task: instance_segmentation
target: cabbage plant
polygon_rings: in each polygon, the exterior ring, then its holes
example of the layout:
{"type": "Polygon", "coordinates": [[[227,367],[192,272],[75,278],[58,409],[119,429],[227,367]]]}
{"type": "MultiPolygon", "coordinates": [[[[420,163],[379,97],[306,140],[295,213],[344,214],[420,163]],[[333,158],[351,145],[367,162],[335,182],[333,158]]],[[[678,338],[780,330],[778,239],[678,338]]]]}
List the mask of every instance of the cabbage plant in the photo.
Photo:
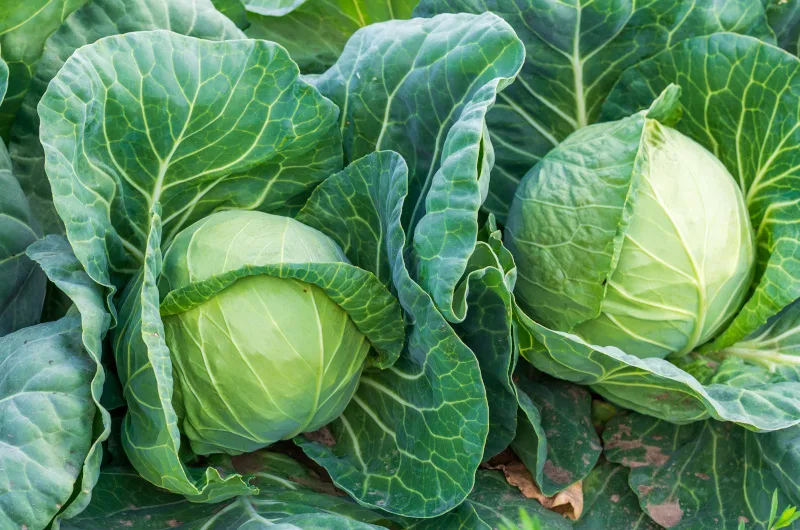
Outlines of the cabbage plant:
{"type": "MultiPolygon", "coordinates": [[[[100,31],[89,31],[92,43],[65,54],[73,39],[66,28],[48,70],[60,57],[69,56],[39,95],[39,135],[53,206],[71,247],[88,276],[103,289],[113,331],[110,346],[121,387],[119,442],[132,468],[150,483],[196,502],[258,503],[257,469],[232,470],[216,464],[219,455],[247,453],[289,438],[329,473],[337,486],[365,505],[412,517],[432,517],[452,509],[470,494],[489,430],[488,403],[476,355],[439,314],[411,266],[414,250],[406,238],[425,215],[431,175],[478,178],[486,169],[488,145],[484,117],[498,93],[514,80],[525,52],[510,26],[493,14],[465,14],[373,25],[357,32],[332,68],[316,78],[304,78],[286,50],[273,42],[251,39],[218,40],[222,32],[237,33],[229,26],[208,26],[206,40],[159,30],[142,18],[143,30],[101,38],[100,31]],[[387,58],[367,51],[382,47],[394,65],[381,85],[359,73],[363,68],[378,70],[387,58]],[[428,84],[448,79],[449,91],[431,93],[428,84]],[[421,76],[417,56],[436,58],[421,76]],[[420,484],[416,478],[424,467],[433,479],[420,484]],[[406,119],[411,101],[419,107],[406,119]]],[[[31,126],[18,142],[19,161],[40,170],[42,161],[31,126]],[[21,156],[28,139],[31,157],[21,156]]],[[[75,22],[90,16],[89,7],[76,11],[75,22]]],[[[136,17],[120,18],[129,30],[136,17]]],[[[210,15],[205,1],[196,11],[210,15]]],[[[71,23],[71,30],[95,28],[71,23]]]]}

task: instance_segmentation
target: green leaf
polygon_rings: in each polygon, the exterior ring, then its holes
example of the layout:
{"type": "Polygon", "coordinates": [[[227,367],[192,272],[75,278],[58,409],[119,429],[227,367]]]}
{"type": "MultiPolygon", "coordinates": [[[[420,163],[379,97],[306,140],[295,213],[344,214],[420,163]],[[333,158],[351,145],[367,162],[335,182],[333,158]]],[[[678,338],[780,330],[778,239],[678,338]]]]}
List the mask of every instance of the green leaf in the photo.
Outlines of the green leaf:
{"type": "Polygon", "coordinates": [[[800,297],[800,226],[796,221],[800,216],[800,187],[794,167],[800,164],[800,129],[797,116],[800,59],[754,38],[730,34],[718,34],[688,39],[628,70],[620,79],[604,106],[604,117],[609,118],[629,114],[643,108],[667,85],[675,83],[682,87],[683,117],[676,128],[705,146],[722,161],[737,181],[744,194],[756,236],[757,250],[754,292],[729,327],[718,336],[710,349],[719,350],[740,341],[765,323],[767,319],[800,297]],[[766,79],[760,72],[771,72],[766,79]]]}
{"type": "Polygon", "coordinates": [[[372,24],[389,20],[410,18],[417,0],[242,0],[245,4],[250,25],[247,32],[249,37],[274,41],[285,47],[304,73],[322,73],[336,62],[350,36],[358,30],[372,24]]]}
{"type": "Polygon", "coordinates": [[[575,335],[553,331],[529,319],[521,310],[517,309],[515,315],[518,321],[518,337],[521,355],[538,369],[554,377],[589,386],[607,400],[632,410],[681,424],[708,418],[734,422],[752,429],[769,431],[787,428],[800,422],[800,387],[794,382],[765,382],[759,378],[744,387],[716,384],[703,385],[691,375],[666,360],[654,358],[641,359],[627,354],[616,348],[590,345],[575,335]]]}
{"type": "Polygon", "coordinates": [[[379,152],[357,161],[319,186],[298,218],[303,223],[316,228],[334,239],[353,263],[371,269],[378,278],[389,278],[408,317],[406,347],[395,365],[385,370],[365,369],[359,388],[347,409],[331,427],[335,445],[328,446],[299,437],[295,440],[310,457],[326,468],[337,485],[364,505],[411,517],[430,517],[441,514],[459,505],[472,489],[476,469],[480,463],[488,428],[488,405],[475,356],[459,339],[434,306],[432,300],[409,275],[404,259],[405,235],[400,221],[408,186],[408,167],[396,153],[379,152]],[[421,474],[429,478],[421,482],[421,474]]]}
{"type": "Polygon", "coordinates": [[[11,171],[11,161],[4,145],[0,140],[0,279],[0,337],[17,330],[38,323],[41,317],[46,287],[46,277],[25,253],[26,248],[40,237],[39,229],[20,186],[11,171]]]}
{"type": "Polygon", "coordinates": [[[780,47],[795,55],[800,54],[800,3],[796,0],[767,0],[767,5],[766,10],[769,23],[777,37],[777,42],[780,47]]]}
{"type": "Polygon", "coordinates": [[[244,34],[237,30],[232,23],[218,13],[208,0],[173,0],[166,2],[159,0],[91,0],[71,15],[45,43],[41,58],[32,74],[28,91],[24,96],[11,132],[9,147],[15,170],[37,220],[41,223],[45,233],[64,233],[64,227],[54,207],[51,189],[45,170],[45,154],[39,139],[40,122],[37,107],[49,84],[70,56],[79,48],[105,37],[135,31],[165,29],[178,33],[208,40],[224,40],[244,38],[244,34]]]}
{"type": "Polygon", "coordinates": [[[341,165],[341,149],[336,129],[337,108],[299,78],[297,67],[279,45],[257,40],[207,41],[163,31],[147,31],[104,38],[75,52],[51,82],[39,105],[42,143],[55,204],[77,256],[95,282],[108,287],[125,282],[143,263],[151,207],[160,204],[163,212],[164,248],[182,228],[218,209],[238,208],[283,213],[297,210],[316,184],[341,165]]]}
{"type": "Polygon", "coordinates": [[[174,493],[181,493],[196,502],[217,502],[238,496],[258,493],[258,489],[250,486],[247,479],[238,474],[223,474],[215,467],[195,468],[187,467],[182,458],[184,454],[177,416],[172,401],[173,387],[172,364],[170,352],[165,342],[165,333],[159,310],[159,294],[157,283],[162,268],[161,239],[161,219],[156,206],[152,218],[144,265],[141,272],[127,287],[120,302],[120,320],[115,332],[113,346],[119,376],[128,409],[122,427],[122,441],[125,452],[134,468],[146,479],[158,486],[174,493]]]}
{"type": "Polygon", "coordinates": [[[584,503],[584,510],[579,520],[572,527],[577,530],[589,530],[610,528],[619,529],[642,530],[660,530],[662,527],[649,518],[641,509],[636,495],[628,484],[629,470],[623,466],[603,460],[592,471],[583,482],[584,503]]]}
{"type": "Polygon", "coordinates": [[[655,0],[637,3],[632,0],[580,1],[565,3],[558,0],[422,0],[414,14],[418,16],[430,16],[442,13],[491,11],[504,18],[515,30],[526,46],[526,59],[518,82],[499,95],[498,103],[489,113],[487,119],[496,151],[497,159],[485,208],[504,222],[517,185],[526,172],[550,150],[576,130],[598,121],[603,103],[617,80],[625,69],[686,38],[726,31],[752,35],[772,43],[775,39],[767,24],[763,6],[758,1],[740,0],[717,2],[686,0],[655,0]]]}
{"type": "Polygon", "coordinates": [[[492,530],[491,527],[482,521],[475,509],[469,502],[465,502],[446,514],[432,519],[408,519],[403,526],[403,530],[439,530],[443,529],[452,530],[492,530]]]}
{"type": "Polygon", "coordinates": [[[9,70],[8,92],[0,107],[0,136],[4,141],[8,140],[11,126],[27,90],[46,41],[50,34],[58,28],[68,15],[85,3],[87,0],[28,0],[20,2],[4,2],[0,9],[0,50],[9,70]]]}
{"type": "Polygon", "coordinates": [[[519,418],[516,436],[511,447],[533,476],[542,493],[550,497],[585,478],[596,464],[602,448],[591,421],[591,397],[587,390],[576,385],[542,376],[532,378],[519,369],[515,378],[519,401],[519,418]]]}
{"type": "MultiPolygon", "coordinates": [[[[773,433],[758,435],[730,423],[721,423],[711,420],[680,426],[638,414],[619,415],[610,422],[604,434],[605,452],[608,459],[631,469],[629,484],[638,497],[640,506],[653,519],[666,528],[717,529],[736,528],[742,520],[748,529],[767,529],[773,491],[781,486],[779,477],[769,463],[771,455],[760,450],[758,440],[763,437],[773,437],[773,433]]],[[[785,505],[789,502],[791,493],[778,489],[779,504],[785,505]]],[[[792,468],[783,470],[797,475],[797,459],[792,468]]]]}
{"type": "Polygon", "coordinates": [[[384,516],[360,507],[345,497],[322,494],[293,481],[282,472],[289,466],[293,472],[308,473],[303,467],[284,456],[271,453],[254,453],[248,465],[264,491],[261,495],[237,497],[219,504],[198,504],[155,487],[127,466],[113,466],[103,470],[96,488],[95,498],[83,514],[61,526],[62,530],[95,530],[99,528],[111,530],[142,530],[156,528],[227,530],[258,528],[325,530],[363,530],[384,528],[383,524],[388,523],[384,516]]]}
{"type": "Polygon", "coordinates": [[[244,5],[243,0],[211,0],[217,10],[235,23],[237,27],[243,30],[247,28],[250,24],[247,18],[247,13],[244,5]]]}
{"type": "Polygon", "coordinates": [[[50,235],[27,248],[27,254],[43,269],[50,281],[70,299],[80,314],[80,320],[82,348],[93,363],[93,374],[88,387],[95,413],[93,422],[83,420],[82,427],[90,432],[92,441],[82,466],[80,480],[75,486],[76,492],[67,503],[62,503],[62,508],[51,525],[56,530],[61,520],[72,518],[83,510],[90,501],[93,487],[97,480],[102,458],[101,443],[108,438],[111,427],[111,419],[101,400],[106,381],[106,368],[102,363],[102,344],[110,325],[111,317],[105,308],[101,287],[90,279],[73,253],[67,241],[61,236],[50,235]]]}
{"type": "Polygon", "coordinates": [[[81,338],[81,317],[74,314],[55,322],[32,326],[0,338],[0,404],[0,434],[4,443],[0,450],[2,485],[0,489],[0,526],[7,528],[45,528],[64,505],[69,502],[93,442],[92,421],[96,411],[90,390],[96,367],[84,350],[81,338]]]}

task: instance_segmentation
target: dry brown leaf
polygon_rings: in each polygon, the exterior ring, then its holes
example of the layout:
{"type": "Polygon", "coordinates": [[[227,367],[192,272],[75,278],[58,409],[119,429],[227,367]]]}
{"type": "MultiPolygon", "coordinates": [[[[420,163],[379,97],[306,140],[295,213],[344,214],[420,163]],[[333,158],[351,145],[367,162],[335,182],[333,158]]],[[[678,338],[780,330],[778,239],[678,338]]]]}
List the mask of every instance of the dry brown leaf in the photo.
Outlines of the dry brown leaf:
{"type": "Polygon", "coordinates": [[[582,483],[578,481],[554,496],[548,497],[543,494],[536,484],[531,474],[520,460],[513,453],[502,455],[502,458],[496,458],[485,464],[484,467],[502,471],[508,483],[518,488],[525,497],[535,499],[547,509],[559,513],[572,520],[576,520],[581,516],[584,504],[582,487],[582,483]]]}

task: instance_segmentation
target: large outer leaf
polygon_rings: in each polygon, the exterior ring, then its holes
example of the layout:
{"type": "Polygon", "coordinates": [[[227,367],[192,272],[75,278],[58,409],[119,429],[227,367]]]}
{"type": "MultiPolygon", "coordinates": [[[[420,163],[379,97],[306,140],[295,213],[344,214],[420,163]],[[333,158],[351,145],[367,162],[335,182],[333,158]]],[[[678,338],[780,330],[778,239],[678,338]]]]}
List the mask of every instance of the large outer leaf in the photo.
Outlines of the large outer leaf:
{"type": "Polygon", "coordinates": [[[675,127],[704,145],[725,164],[742,189],[756,234],[757,264],[754,292],[731,324],[715,341],[713,349],[725,348],[744,338],[765,323],[767,319],[800,297],[800,183],[797,170],[800,160],[800,60],[775,47],[753,38],[728,33],[686,40],[631,69],[623,75],[604,106],[604,117],[611,118],[628,115],[644,107],[670,83],[678,83],[682,89],[683,117],[675,127]]]}
{"type": "Polygon", "coordinates": [[[52,530],[58,530],[61,521],[75,516],[86,507],[92,496],[92,490],[98,478],[103,454],[101,444],[109,435],[111,427],[110,416],[101,403],[102,396],[106,381],[106,368],[102,363],[102,342],[110,326],[111,318],[104,305],[102,288],[90,279],[73,253],[68,243],[63,237],[50,235],[30,246],[27,251],[28,255],[39,264],[49,279],[74,305],[81,317],[81,332],[82,348],[93,363],[93,374],[88,387],[95,411],[93,423],[83,420],[82,428],[90,430],[92,443],[82,464],[80,479],[75,485],[75,492],[68,503],[62,503],[62,507],[52,524],[52,530]]]}
{"type": "Polygon", "coordinates": [[[212,40],[225,40],[245,37],[231,22],[217,12],[208,0],[171,0],[167,2],[160,0],[92,0],[72,14],[48,40],[12,128],[9,147],[15,171],[29,200],[36,219],[41,223],[45,233],[63,233],[64,227],[54,208],[50,184],[44,171],[45,155],[39,140],[40,119],[36,108],[50,82],[67,60],[78,48],[108,36],[136,31],[166,29],[176,33],[212,40]]]}
{"type": "Polygon", "coordinates": [[[408,19],[418,0],[241,0],[245,4],[250,25],[246,33],[252,38],[260,38],[273,41],[285,46],[304,73],[321,73],[336,62],[350,36],[358,30],[371,24],[394,19],[408,19]]]}
{"type": "Polygon", "coordinates": [[[0,339],[0,433],[3,443],[0,453],[0,527],[40,529],[45,527],[72,495],[74,486],[82,470],[83,463],[92,443],[91,423],[96,410],[90,391],[90,383],[95,372],[95,365],[83,349],[81,338],[81,321],[79,315],[71,315],[59,321],[26,328],[0,339]]]}
{"type": "Polygon", "coordinates": [[[666,528],[715,529],[736,529],[742,519],[748,529],[767,529],[772,494],[777,488],[780,507],[796,503],[798,499],[797,483],[782,482],[783,477],[797,477],[799,468],[797,427],[785,431],[782,442],[788,444],[776,451],[777,433],[755,434],[732,424],[709,421],[680,426],[637,414],[620,415],[609,423],[604,434],[606,457],[631,469],[629,484],[638,497],[642,509],[652,518],[666,528]],[[772,446],[762,450],[762,438],[767,446],[772,441],[772,446]],[[777,458],[781,452],[790,456],[784,459],[777,458]]]}
{"type": "Polygon", "coordinates": [[[336,443],[332,447],[299,438],[295,440],[306,453],[327,469],[336,483],[362,504],[413,517],[430,517],[446,512],[462,502],[472,489],[475,472],[480,462],[488,429],[488,405],[475,356],[459,339],[434,306],[429,296],[409,275],[404,260],[405,234],[401,225],[401,216],[408,187],[408,167],[396,153],[380,152],[356,161],[344,171],[327,179],[314,193],[297,219],[327,234],[339,244],[353,263],[369,270],[392,285],[408,317],[406,348],[395,365],[387,370],[365,369],[357,392],[348,408],[331,427],[336,443]]]}
{"type": "Polygon", "coordinates": [[[0,3],[0,51],[10,70],[10,80],[6,97],[0,106],[0,136],[4,141],[8,140],[10,128],[27,90],[37,63],[40,59],[45,42],[49,35],[58,28],[67,16],[86,2],[86,0],[26,0],[18,2],[12,1],[0,3]]]}
{"type": "Polygon", "coordinates": [[[605,0],[599,1],[577,0],[566,3],[559,0],[422,0],[414,14],[424,17],[446,12],[493,12],[502,17],[513,27],[526,46],[526,61],[518,82],[500,95],[498,103],[487,117],[497,155],[497,163],[493,172],[490,192],[485,207],[504,221],[518,182],[537,161],[571,133],[599,119],[602,104],[617,79],[625,69],[677,42],[689,37],[727,31],[753,35],[771,42],[775,39],[767,24],[762,4],[758,1],[740,0],[721,2],[710,0],[605,0]]]}
{"type": "Polygon", "coordinates": [[[110,37],[84,47],[71,56],[49,86],[40,104],[41,138],[55,203],[76,255],[94,280],[106,286],[123,281],[142,265],[151,207],[160,204],[163,212],[165,246],[181,228],[219,208],[236,208],[286,212],[302,203],[312,187],[341,165],[341,150],[336,129],[337,108],[298,77],[298,69],[283,49],[273,43],[251,40],[210,42],[156,30],[110,37]]]}
{"type": "Polygon", "coordinates": [[[0,337],[17,330],[38,323],[42,312],[46,286],[46,279],[43,273],[25,254],[25,249],[39,238],[38,226],[34,220],[27,201],[17,181],[11,171],[11,161],[4,145],[0,140],[0,337]]]}
{"type": "Polygon", "coordinates": [[[517,309],[518,333],[521,354],[538,369],[555,377],[587,385],[611,402],[639,412],[681,424],[708,418],[734,422],[752,429],[769,431],[783,429],[800,423],[800,386],[793,382],[771,382],[768,377],[751,380],[745,385],[712,384],[704,385],[690,374],[665,360],[653,358],[642,359],[625,353],[616,348],[593,346],[574,335],[553,331],[531,320],[517,309]]]}

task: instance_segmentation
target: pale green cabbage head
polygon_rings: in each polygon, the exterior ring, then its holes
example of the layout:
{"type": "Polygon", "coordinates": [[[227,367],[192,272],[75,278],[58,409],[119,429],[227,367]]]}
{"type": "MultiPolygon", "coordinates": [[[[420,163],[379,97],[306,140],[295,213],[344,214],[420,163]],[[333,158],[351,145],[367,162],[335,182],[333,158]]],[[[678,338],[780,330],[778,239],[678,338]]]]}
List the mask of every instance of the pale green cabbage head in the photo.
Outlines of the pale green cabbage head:
{"type": "MultiPolygon", "coordinates": [[[[322,427],[340,415],[354,393],[371,344],[346,313],[317,286],[299,280],[263,274],[243,276],[202,303],[182,313],[163,317],[166,339],[172,358],[174,385],[173,402],[181,420],[181,427],[196,454],[245,452],[322,427]]],[[[255,212],[227,212],[210,217],[178,237],[165,258],[164,282],[186,282],[174,277],[187,274],[207,278],[228,269],[239,260],[247,261],[257,252],[262,260],[272,255],[274,263],[347,263],[340,249],[327,236],[290,218],[255,212]]]]}
{"type": "Polygon", "coordinates": [[[522,306],[542,321],[561,330],[574,332],[592,344],[617,347],[638,357],[662,357],[685,354],[712,338],[740,309],[753,275],[754,238],[743,196],[733,177],[715,156],[693,140],[655,120],[638,118],[594,126],[570,139],[531,171],[520,185],[511,210],[506,233],[508,244],[520,269],[516,295],[522,306]],[[604,147],[605,152],[594,152],[586,147],[589,140],[604,147]]]}

